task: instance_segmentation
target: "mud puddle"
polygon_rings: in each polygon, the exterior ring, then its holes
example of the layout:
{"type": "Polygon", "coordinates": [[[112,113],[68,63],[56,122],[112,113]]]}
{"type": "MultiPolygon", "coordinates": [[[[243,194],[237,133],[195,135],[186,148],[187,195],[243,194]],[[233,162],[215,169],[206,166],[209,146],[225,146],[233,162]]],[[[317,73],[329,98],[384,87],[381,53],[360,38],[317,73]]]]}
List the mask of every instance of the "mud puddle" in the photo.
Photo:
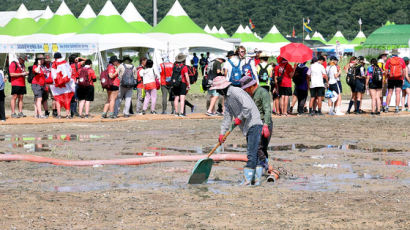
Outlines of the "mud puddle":
{"type": "MultiPolygon", "coordinates": [[[[406,150],[390,148],[369,148],[361,147],[356,144],[327,145],[311,145],[299,144],[295,143],[293,144],[277,145],[273,145],[268,147],[268,151],[273,151],[277,152],[286,151],[297,151],[304,152],[308,150],[320,150],[324,149],[343,150],[357,150],[369,152],[386,152],[390,153],[401,152],[405,152],[406,150]]],[[[212,147],[204,147],[198,146],[191,148],[166,147],[149,147],[148,149],[152,150],[165,151],[177,151],[181,153],[188,153],[203,154],[211,151],[212,147]]],[[[247,145],[228,144],[217,149],[216,153],[227,152],[247,152],[247,145]]]]}

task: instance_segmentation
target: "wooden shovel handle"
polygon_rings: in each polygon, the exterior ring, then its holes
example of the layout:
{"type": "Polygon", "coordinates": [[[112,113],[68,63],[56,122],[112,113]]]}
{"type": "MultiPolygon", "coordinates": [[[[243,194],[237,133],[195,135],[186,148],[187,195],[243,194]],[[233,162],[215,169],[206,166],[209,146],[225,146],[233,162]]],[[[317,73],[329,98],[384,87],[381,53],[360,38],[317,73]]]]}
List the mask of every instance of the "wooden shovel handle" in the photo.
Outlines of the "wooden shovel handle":
{"type": "MultiPolygon", "coordinates": [[[[216,150],[221,144],[219,141],[218,143],[211,151],[208,155],[207,158],[209,158],[216,150]]],[[[228,137],[231,132],[232,128],[231,130],[227,131],[225,135],[224,136],[223,140],[225,141],[227,137],[228,137]]]]}

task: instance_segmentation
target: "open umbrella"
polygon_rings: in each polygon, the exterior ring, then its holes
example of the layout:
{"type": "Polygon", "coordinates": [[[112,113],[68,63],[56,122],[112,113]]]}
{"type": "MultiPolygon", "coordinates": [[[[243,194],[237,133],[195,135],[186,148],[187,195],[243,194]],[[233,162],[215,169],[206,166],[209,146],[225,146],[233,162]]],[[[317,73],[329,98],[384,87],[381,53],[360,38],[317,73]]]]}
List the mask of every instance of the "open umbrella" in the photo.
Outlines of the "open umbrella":
{"type": "Polygon", "coordinates": [[[305,45],[301,43],[291,43],[282,47],[280,50],[280,56],[284,58],[290,62],[303,63],[312,59],[313,53],[313,52],[310,48],[305,45]]]}

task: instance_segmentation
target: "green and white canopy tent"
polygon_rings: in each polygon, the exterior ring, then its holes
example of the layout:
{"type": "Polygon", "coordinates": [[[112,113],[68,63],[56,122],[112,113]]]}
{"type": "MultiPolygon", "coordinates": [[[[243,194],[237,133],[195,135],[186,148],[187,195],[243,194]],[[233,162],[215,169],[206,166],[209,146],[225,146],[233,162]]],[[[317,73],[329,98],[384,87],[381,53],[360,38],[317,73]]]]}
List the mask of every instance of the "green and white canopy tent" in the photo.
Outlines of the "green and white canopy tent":
{"type": "Polygon", "coordinates": [[[9,44],[13,43],[20,38],[34,33],[39,28],[37,23],[34,19],[29,16],[29,13],[27,9],[24,5],[25,4],[21,4],[14,18],[13,18],[1,29],[0,34],[0,44],[9,44]]]}
{"type": "Polygon", "coordinates": [[[138,32],[133,26],[129,24],[123,19],[110,0],[108,0],[96,18],[91,23],[76,34],[65,41],[65,42],[78,43],[84,43],[84,41],[91,41],[97,44],[99,51],[102,51],[112,49],[130,47],[144,47],[151,48],[166,49],[166,45],[165,43],[154,39],[138,32]]]}
{"type": "Polygon", "coordinates": [[[350,43],[356,45],[360,45],[366,41],[366,37],[364,33],[361,30],[357,35],[350,43]]]}
{"type": "Polygon", "coordinates": [[[258,38],[251,30],[247,25],[244,29],[244,34],[241,39],[241,45],[246,46],[244,47],[248,50],[252,50],[256,48],[260,49],[260,44],[261,39],[258,38]]]}
{"type": "Polygon", "coordinates": [[[278,55],[280,52],[280,48],[290,43],[279,31],[275,25],[273,25],[271,29],[259,43],[259,47],[256,47],[259,49],[267,52],[271,54],[272,55],[278,55]]]}
{"type": "Polygon", "coordinates": [[[316,31],[315,32],[311,38],[311,40],[315,40],[320,41],[325,44],[327,43],[323,36],[322,35],[322,34],[316,31]]]}
{"type": "MultiPolygon", "coordinates": [[[[72,13],[64,1],[63,1],[53,17],[34,34],[22,37],[21,39],[16,42],[19,44],[24,44],[28,43],[31,44],[54,43],[59,43],[63,41],[67,38],[72,36],[76,33],[80,31],[82,27],[75,16],[72,13]]],[[[92,43],[92,40],[88,40],[88,42],[92,43]]]]}
{"type": "Polygon", "coordinates": [[[140,14],[132,2],[129,2],[127,6],[123,12],[121,16],[123,17],[125,21],[135,28],[138,32],[143,33],[145,33],[151,30],[152,28],[152,26],[146,22],[146,21],[140,14]]]}
{"type": "Polygon", "coordinates": [[[46,9],[42,15],[37,22],[38,26],[40,27],[47,23],[53,16],[54,14],[51,10],[49,6],[47,6],[46,9]]]}
{"type": "Polygon", "coordinates": [[[307,34],[305,38],[305,40],[311,40],[311,38],[309,34],[307,34]]]}
{"type": "Polygon", "coordinates": [[[208,25],[207,23],[205,27],[204,26],[204,31],[207,33],[211,33],[211,30],[209,26],[208,25]]]}
{"type": "Polygon", "coordinates": [[[333,38],[328,42],[326,43],[329,45],[336,45],[338,41],[341,45],[348,45],[350,42],[345,38],[341,32],[342,31],[337,31],[333,38]]]}
{"type": "Polygon", "coordinates": [[[255,37],[255,36],[249,28],[250,27],[244,27],[241,25],[240,24],[238,28],[236,31],[232,36],[231,38],[241,39],[241,43],[258,42],[259,42],[258,38],[255,37]]]}
{"type": "Polygon", "coordinates": [[[229,36],[223,27],[222,25],[218,31],[220,35],[220,38],[225,39],[229,38],[229,36]]]}
{"type": "Polygon", "coordinates": [[[220,38],[219,30],[215,27],[217,26],[213,26],[211,30],[211,33],[210,34],[218,38],[220,38]]]}
{"type": "Polygon", "coordinates": [[[78,18],[78,22],[83,26],[86,26],[92,22],[96,17],[96,15],[92,8],[89,4],[87,4],[82,12],[78,18]]]}
{"type": "Polygon", "coordinates": [[[177,0],[172,7],[165,17],[161,20],[159,24],[152,29],[148,34],[149,36],[168,43],[169,49],[193,48],[195,47],[212,48],[222,50],[232,50],[233,46],[232,44],[219,39],[213,36],[208,34],[194,22],[192,20],[185,11],[177,0]]]}

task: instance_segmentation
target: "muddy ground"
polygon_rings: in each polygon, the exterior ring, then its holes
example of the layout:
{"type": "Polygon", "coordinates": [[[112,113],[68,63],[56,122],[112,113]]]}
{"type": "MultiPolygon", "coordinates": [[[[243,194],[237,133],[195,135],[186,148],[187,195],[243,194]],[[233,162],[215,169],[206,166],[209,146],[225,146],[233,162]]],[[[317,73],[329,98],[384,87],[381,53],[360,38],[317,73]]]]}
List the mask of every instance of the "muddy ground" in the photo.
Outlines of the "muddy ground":
{"type": "MultiPolygon", "coordinates": [[[[208,184],[196,186],[186,184],[195,162],[180,162],[133,166],[67,167],[25,162],[0,162],[0,229],[319,229],[410,229],[410,167],[410,115],[399,116],[379,117],[362,116],[328,117],[291,117],[274,119],[274,135],[271,142],[270,161],[275,168],[281,167],[289,173],[274,183],[264,182],[261,187],[251,188],[239,186],[243,162],[221,162],[214,165],[208,184]]],[[[219,131],[220,120],[172,120],[126,121],[29,125],[14,125],[0,126],[0,154],[30,154],[65,159],[107,159],[179,154],[205,154],[216,142],[219,131]]],[[[237,129],[224,146],[224,153],[245,153],[243,147],[246,141],[237,129]]]]}

